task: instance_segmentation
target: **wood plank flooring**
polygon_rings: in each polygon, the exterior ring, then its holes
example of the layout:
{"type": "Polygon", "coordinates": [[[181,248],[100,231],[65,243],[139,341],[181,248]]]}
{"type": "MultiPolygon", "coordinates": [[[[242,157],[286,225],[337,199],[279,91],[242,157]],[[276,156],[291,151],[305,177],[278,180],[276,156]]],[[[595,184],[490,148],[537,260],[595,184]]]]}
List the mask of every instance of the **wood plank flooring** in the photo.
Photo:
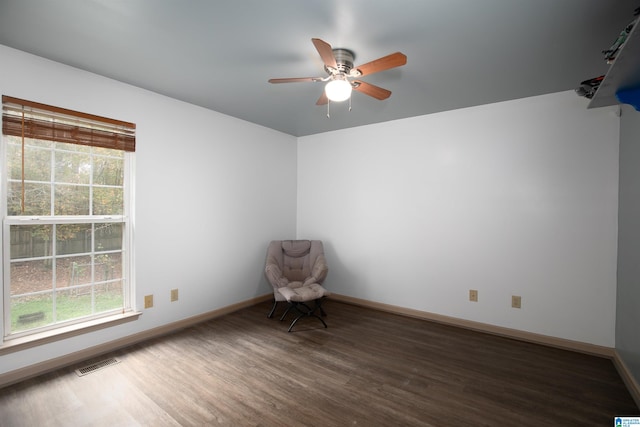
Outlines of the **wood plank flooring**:
{"type": "Polygon", "coordinates": [[[315,319],[302,319],[290,334],[286,332],[289,323],[277,320],[284,304],[273,319],[265,318],[271,303],[260,304],[178,332],[111,353],[93,361],[115,356],[122,362],[79,378],[73,371],[86,362],[0,389],[0,425],[4,427],[23,426],[334,426],[611,426],[615,415],[640,415],[638,409],[609,360],[381,312],[328,300],[326,304],[328,330],[315,319]]]}

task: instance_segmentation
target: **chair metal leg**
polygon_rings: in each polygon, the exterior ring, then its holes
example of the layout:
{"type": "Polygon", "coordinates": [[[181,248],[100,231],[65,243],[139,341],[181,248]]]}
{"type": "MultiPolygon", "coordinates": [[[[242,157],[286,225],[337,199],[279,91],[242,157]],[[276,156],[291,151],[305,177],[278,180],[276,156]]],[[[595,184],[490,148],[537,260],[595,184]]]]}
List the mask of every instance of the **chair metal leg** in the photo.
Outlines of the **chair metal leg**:
{"type": "Polygon", "coordinates": [[[324,320],[320,317],[314,314],[300,314],[299,316],[294,319],[289,328],[287,332],[291,332],[294,326],[300,318],[305,317],[314,317],[321,321],[325,328],[327,328],[328,327],[324,320]]]}
{"type": "Polygon", "coordinates": [[[271,319],[276,309],[278,302],[274,297],[273,305],[267,317],[271,319]]]}
{"type": "MultiPolygon", "coordinates": [[[[287,312],[293,307],[299,314],[292,322],[289,327],[287,332],[291,332],[297,321],[303,317],[314,317],[321,321],[325,328],[328,327],[324,320],[314,312],[318,309],[324,317],[326,314],[323,310],[321,306],[321,299],[314,300],[314,307],[309,307],[305,302],[300,302],[290,301],[290,304],[287,310],[287,312]]],[[[284,318],[284,314],[281,319],[282,321],[284,318]]]]}
{"type": "Polygon", "coordinates": [[[287,308],[283,313],[280,319],[280,321],[283,321],[293,306],[294,305],[290,302],[287,308]]]}

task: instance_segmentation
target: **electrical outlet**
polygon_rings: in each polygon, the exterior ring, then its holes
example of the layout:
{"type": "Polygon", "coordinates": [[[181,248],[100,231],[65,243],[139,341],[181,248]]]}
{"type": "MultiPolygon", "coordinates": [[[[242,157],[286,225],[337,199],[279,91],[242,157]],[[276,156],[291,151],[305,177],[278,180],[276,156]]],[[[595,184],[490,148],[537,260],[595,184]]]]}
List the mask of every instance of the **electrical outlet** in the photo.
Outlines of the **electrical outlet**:
{"type": "Polygon", "coordinates": [[[146,295],[144,298],[144,307],[145,309],[154,307],[153,306],[153,295],[146,295]]]}
{"type": "Polygon", "coordinates": [[[520,309],[521,307],[521,296],[517,296],[513,295],[512,298],[512,307],[520,309]]]}
{"type": "Polygon", "coordinates": [[[173,302],[178,301],[179,295],[178,289],[172,289],[171,291],[171,295],[170,299],[172,303],[173,302]]]}
{"type": "Polygon", "coordinates": [[[478,302],[478,291],[476,290],[469,290],[469,301],[476,302],[478,302]]]}

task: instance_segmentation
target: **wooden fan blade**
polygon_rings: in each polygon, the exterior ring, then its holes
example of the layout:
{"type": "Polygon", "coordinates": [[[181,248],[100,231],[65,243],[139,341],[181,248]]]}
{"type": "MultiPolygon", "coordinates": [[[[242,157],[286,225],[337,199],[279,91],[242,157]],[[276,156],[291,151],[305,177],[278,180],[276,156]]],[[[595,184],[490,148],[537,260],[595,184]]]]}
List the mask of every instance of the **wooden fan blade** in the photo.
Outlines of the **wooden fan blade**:
{"type": "Polygon", "coordinates": [[[323,90],[322,93],[318,100],[317,99],[316,105],[326,105],[328,102],[329,101],[327,97],[326,93],[323,88],[323,90]]]}
{"type": "Polygon", "coordinates": [[[312,38],[312,42],[316,48],[325,66],[335,69],[337,68],[337,64],[331,45],[330,45],[322,40],[317,38],[312,38]]]}
{"type": "Polygon", "coordinates": [[[306,77],[302,78],[279,78],[269,79],[268,82],[271,83],[282,83],[301,82],[310,82],[321,81],[322,79],[323,78],[313,77],[306,77]]]}
{"type": "Polygon", "coordinates": [[[391,94],[391,91],[385,89],[362,81],[356,81],[353,89],[357,91],[365,94],[375,98],[379,100],[383,100],[389,98],[391,94]]]}
{"type": "Polygon", "coordinates": [[[366,75],[378,72],[405,65],[407,61],[407,56],[399,52],[394,53],[367,63],[360,66],[355,67],[363,76],[366,75]]]}

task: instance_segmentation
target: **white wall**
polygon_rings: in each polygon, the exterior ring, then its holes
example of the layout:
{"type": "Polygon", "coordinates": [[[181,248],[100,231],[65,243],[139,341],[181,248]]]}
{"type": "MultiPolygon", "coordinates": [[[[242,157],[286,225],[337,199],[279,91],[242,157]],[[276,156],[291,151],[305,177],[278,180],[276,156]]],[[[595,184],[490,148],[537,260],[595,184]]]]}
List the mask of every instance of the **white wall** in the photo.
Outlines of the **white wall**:
{"type": "Polygon", "coordinates": [[[637,382],[640,383],[640,335],[637,330],[640,323],[640,288],[638,284],[640,280],[640,170],[638,166],[640,162],[640,112],[636,111],[629,105],[624,105],[621,119],[620,142],[620,169],[618,259],[616,329],[616,348],[621,358],[637,382]]]}
{"type": "Polygon", "coordinates": [[[331,272],[326,285],[338,294],[613,348],[615,324],[618,157],[619,119],[608,109],[587,110],[585,101],[571,91],[396,121],[298,138],[298,236],[324,239],[331,272]],[[522,296],[522,309],[511,309],[511,294],[522,296]],[[479,303],[468,302],[468,289],[479,290],[479,303]]]}
{"type": "Polygon", "coordinates": [[[137,321],[21,352],[0,356],[0,374],[202,313],[268,293],[270,289],[262,275],[267,244],[272,238],[295,237],[296,205],[296,138],[287,135],[21,52],[0,45],[0,93],[16,97],[137,123],[135,240],[136,244],[136,295],[139,309],[144,295],[154,294],[155,306],[145,311],[137,321]],[[170,304],[169,296],[171,288],[179,288],[180,300],[170,304]]]}

